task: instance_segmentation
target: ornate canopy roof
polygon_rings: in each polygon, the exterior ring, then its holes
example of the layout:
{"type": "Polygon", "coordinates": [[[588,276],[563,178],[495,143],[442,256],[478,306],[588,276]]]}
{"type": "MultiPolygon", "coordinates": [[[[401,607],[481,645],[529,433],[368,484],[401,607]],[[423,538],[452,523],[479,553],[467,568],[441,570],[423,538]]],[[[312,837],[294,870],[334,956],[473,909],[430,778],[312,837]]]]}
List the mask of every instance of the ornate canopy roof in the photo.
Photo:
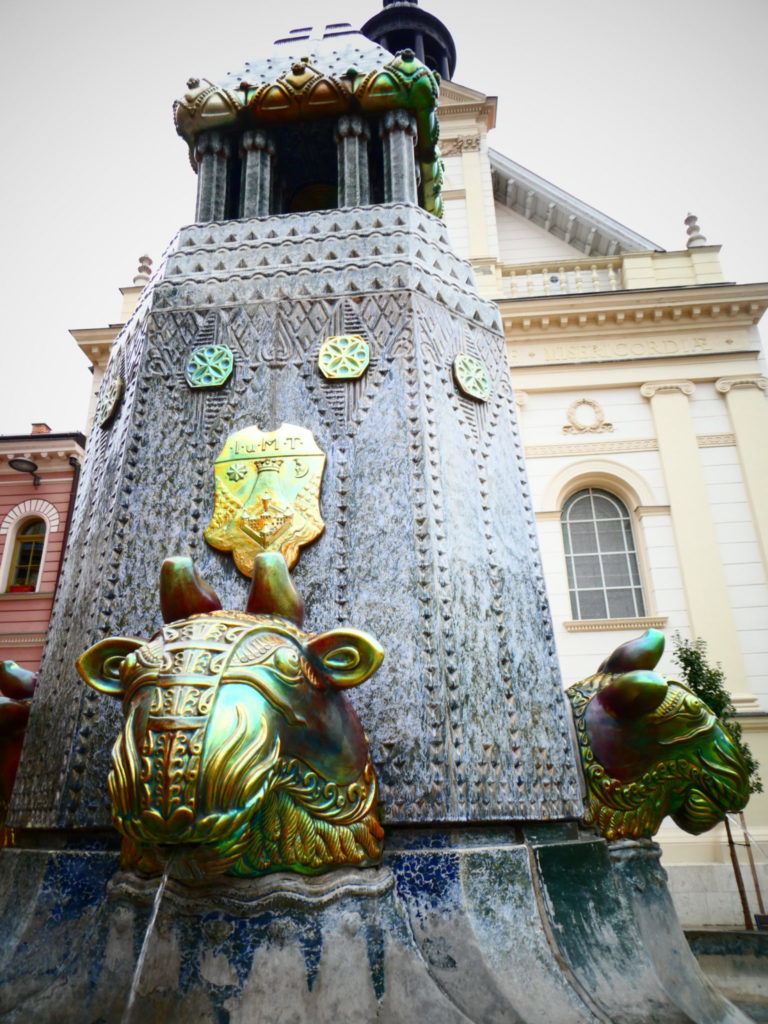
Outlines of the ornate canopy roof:
{"type": "Polygon", "coordinates": [[[241,72],[229,73],[220,84],[206,79],[189,78],[185,95],[173,105],[177,132],[189,143],[192,166],[196,168],[195,141],[199,133],[213,129],[236,130],[350,114],[376,115],[391,110],[407,110],[415,116],[417,131],[417,153],[423,180],[433,183],[428,204],[429,211],[440,214],[439,185],[441,179],[438,147],[439,128],[435,111],[439,95],[439,76],[417,60],[412,50],[402,50],[395,56],[348,26],[328,25],[322,38],[313,38],[301,29],[275,44],[276,52],[271,57],[246,63],[241,72]]]}

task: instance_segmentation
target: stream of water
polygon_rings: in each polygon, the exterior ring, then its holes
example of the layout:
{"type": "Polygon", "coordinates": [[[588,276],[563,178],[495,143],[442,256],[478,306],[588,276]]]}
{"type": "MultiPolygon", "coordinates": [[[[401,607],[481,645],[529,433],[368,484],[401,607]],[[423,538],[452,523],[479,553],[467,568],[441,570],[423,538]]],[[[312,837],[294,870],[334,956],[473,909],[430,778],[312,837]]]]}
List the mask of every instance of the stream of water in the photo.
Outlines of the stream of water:
{"type": "Polygon", "coordinates": [[[130,1024],[139,982],[141,978],[151,936],[153,932],[169,875],[172,859],[169,859],[157,888],[154,898],[152,910],[146,928],[141,948],[134,971],[128,999],[121,1020],[121,1024],[130,1024]]]}

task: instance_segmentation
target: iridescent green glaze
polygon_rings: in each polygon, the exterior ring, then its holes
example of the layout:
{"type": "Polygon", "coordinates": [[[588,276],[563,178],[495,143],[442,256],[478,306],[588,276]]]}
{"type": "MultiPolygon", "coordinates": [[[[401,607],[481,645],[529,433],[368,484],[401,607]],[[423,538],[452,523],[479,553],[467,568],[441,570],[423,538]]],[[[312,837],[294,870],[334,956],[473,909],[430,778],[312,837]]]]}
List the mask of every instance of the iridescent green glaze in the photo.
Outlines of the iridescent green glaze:
{"type": "Polygon", "coordinates": [[[194,348],[190,354],[185,372],[185,378],[189,386],[194,389],[202,389],[220,387],[228,380],[232,373],[234,364],[234,357],[231,349],[225,345],[205,345],[194,348]]]}
{"type": "Polygon", "coordinates": [[[0,661],[0,847],[13,845],[13,832],[4,825],[20,760],[24,737],[37,680],[36,674],[22,668],[13,660],[0,661]]]}
{"type": "Polygon", "coordinates": [[[255,876],[283,869],[313,874],[341,865],[365,866],[378,862],[383,834],[377,815],[377,786],[365,733],[342,690],[367,680],[380,665],[384,653],[371,637],[350,628],[312,635],[299,629],[304,607],[279,553],[257,555],[247,612],[224,611],[187,558],[168,559],[161,570],[161,605],[169,622],[149,640],[108,637],[85,652],[76,664],[81,675],[93,688],[123,700],[126,721],[114,747],[108,784],[115,826],[123,835],[122,865],[152,875],[168,867],[170,876],[195,882],[220,875],[255,876]]]}
{"type": "Polygon", "coordinates": [[[439,77],[416,58],[414,52],[406,48],[381,67],[365,73],[350,68],[337,75],[324,74],[305,60],[295,62],[289,70],[258,86],[243,81],[236,92],[205,80],[189,79],[187,93],[173,105],[177,132],[189,145],[192,164],[196,169],[195,140],[200,132],[212,129],[242,130],[275,124],[360,113],[378,115],[390,110],[404,109],[414,114],[417,126],[417,158],[420,164],[422,205],[428,211],[441,218],[443,210],[441,195],[443,166],[438,147],[439,127],[436,112],[439,96],[439,77]]]}
{"type": "Polygon", "coordinates": [[[325,378],[333,380],[352,380],[360,378],[367,368],[370,362],[370,350],[366,341],[360,335],[342,335],[327,337],[320,347],[318,354],[318,367],[325,378]]]}
{"type": "Polygon", "coordinates": [[[705,704],[682,684],[652,672],[663,653],[664,639],[660,631],[652,630],[616,649],[595,674],[566,690],[573,709],[587,789],[586,824],[595,825],[606,839],[654,835],[668,814],[684,830],[697,835],[722,821],[727,813],[742,810],[749,797],[748,772],[740,753],[725,728],[705,704]]]}

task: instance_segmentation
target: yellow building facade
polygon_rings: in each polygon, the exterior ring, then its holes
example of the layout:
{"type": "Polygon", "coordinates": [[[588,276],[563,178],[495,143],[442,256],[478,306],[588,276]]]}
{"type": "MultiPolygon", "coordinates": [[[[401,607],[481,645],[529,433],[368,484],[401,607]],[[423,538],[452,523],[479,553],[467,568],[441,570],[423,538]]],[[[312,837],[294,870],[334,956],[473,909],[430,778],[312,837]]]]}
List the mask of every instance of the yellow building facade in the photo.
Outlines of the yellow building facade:
{"type": "MultiPolygon", "coordinates": [[[[517,402],[564,685],[592,674],[609,651],[650,626],[663,630],[669,643],[659,671],[676,677],[671,636],[705,639],[709,661],[722,663],[747,743],[763,766],[768,763],[768,385],[757,326],[768,304],[768,284],[735,284],[724,281],[717,246],[707,244],[690,217],[688,245],[679,252],[667,252],[492,149],[487,138],[495,123],[496,99],[447,81],[441,95],[441,149],[445,158],[444,214],[456,249],[473,264],[482,294],[499,305],[517,402]],[[623,565],[585,591],[567,568],[593,495],[629,536],[623,565]]],[[[744,920],[723,827],[696,838],[669,824],[658,835],[678,911],[686,925],[738,925],[744,920]]],[[[763,886],[768,845],[768,794],[754,795],[745,814],[763,886]]],[[[752,912],[758,910],[750,869],[742,850],[745,882],[752,912]]]]}

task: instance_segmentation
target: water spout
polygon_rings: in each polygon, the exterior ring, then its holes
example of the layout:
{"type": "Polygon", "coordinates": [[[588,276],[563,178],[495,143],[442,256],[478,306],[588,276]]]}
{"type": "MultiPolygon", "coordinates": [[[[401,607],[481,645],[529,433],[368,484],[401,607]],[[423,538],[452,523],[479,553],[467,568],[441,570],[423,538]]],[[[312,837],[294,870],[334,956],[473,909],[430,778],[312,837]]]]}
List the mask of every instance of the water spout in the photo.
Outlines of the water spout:
{"type": "Polygon", "coordinates": [[[158,885],[154,898],[152,910],[148,921],[140,951],[133,974],[129,996],[121,1020],[121,1024],[130,1024],[138,987],[142,974],[151,936],[153,932],[173,861],[172,856],[166,863],[163,874],[158,885]]]}

